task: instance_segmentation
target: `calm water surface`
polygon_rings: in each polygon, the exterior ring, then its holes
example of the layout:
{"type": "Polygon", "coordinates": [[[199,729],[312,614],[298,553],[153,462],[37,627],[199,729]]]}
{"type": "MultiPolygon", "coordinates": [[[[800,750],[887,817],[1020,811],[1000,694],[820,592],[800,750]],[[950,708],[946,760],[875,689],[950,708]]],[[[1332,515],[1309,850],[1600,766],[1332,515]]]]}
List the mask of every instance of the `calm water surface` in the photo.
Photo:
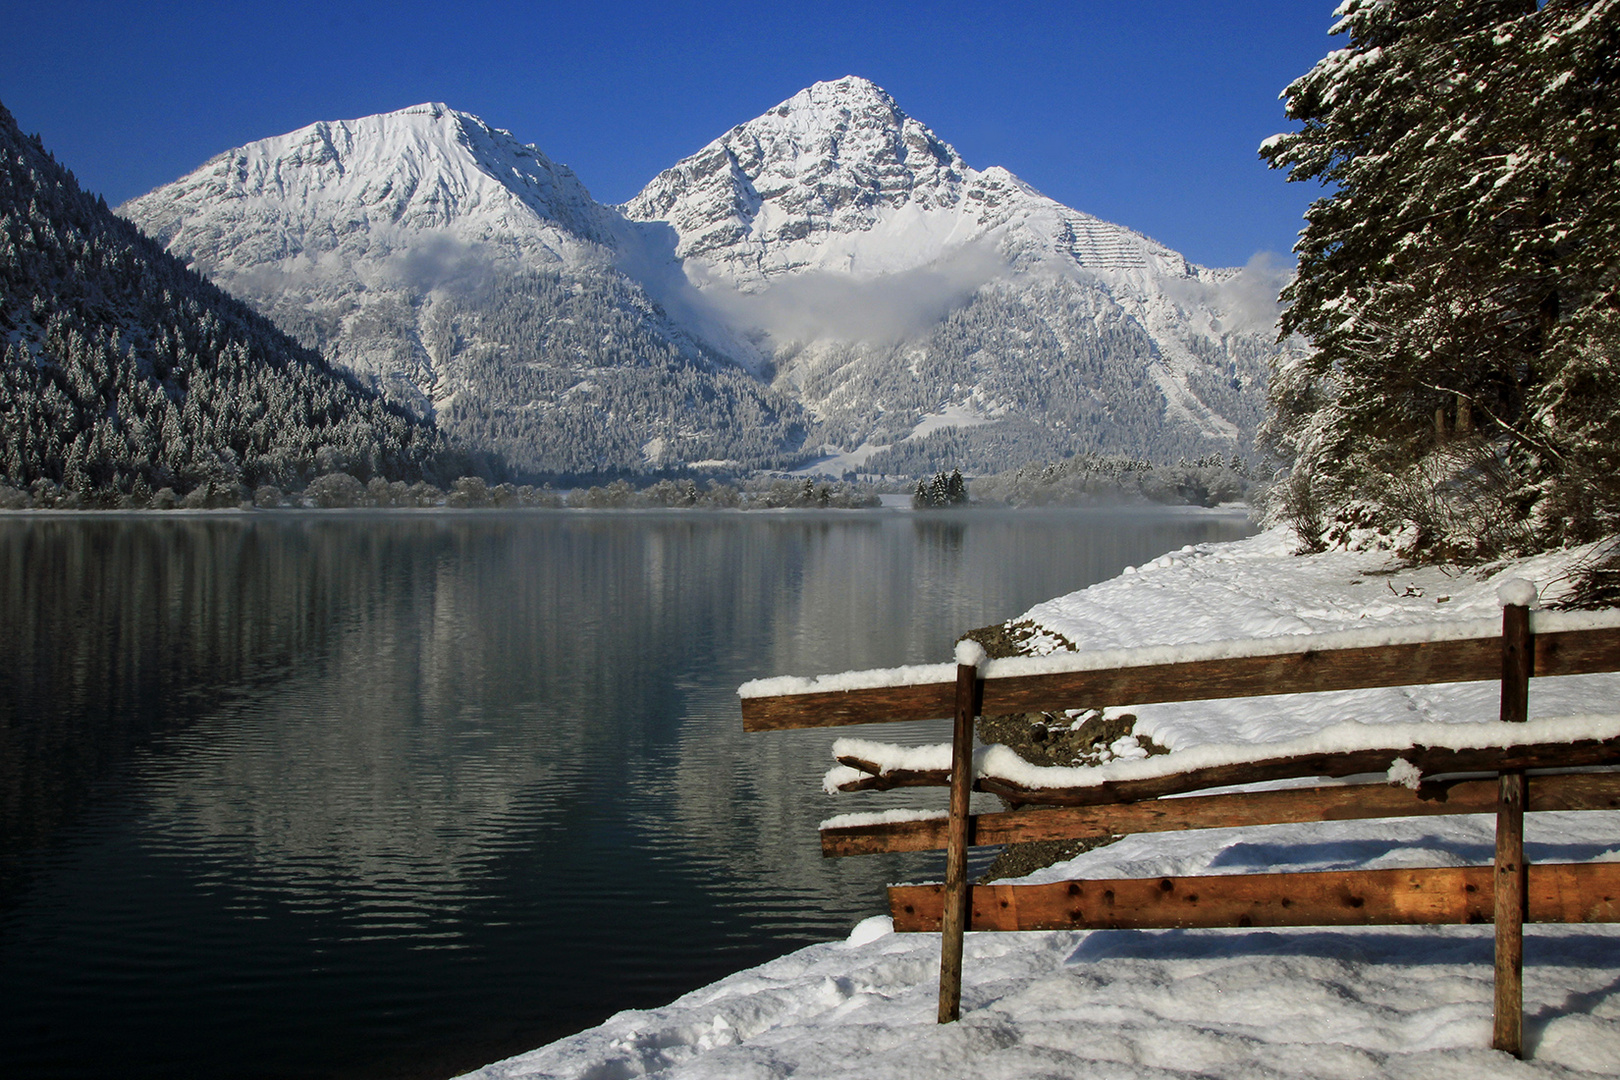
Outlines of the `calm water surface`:
{"type": "MultiPolygon", "coordinates": [[[[1186,544],[1246,534],[1241,517],[1152,510],[909,514],[506,513],[0,517],[0,1073],[8,1077],[442,1077],[536,1046],[633,1007],[647,1007],[803,944],[843,936],[855,921],[881,911],[885,882],[938,872],[936,856],[822,860],[815,823],[840,810],[943,803],[943,791],[830,800],[818,787],[834,732],[742,734],[734,688],[748,678],[946,660],[958,635],[1186,544]]],[[[948,738],[948,723],[863,730],[909,741],[948,738]]]]}

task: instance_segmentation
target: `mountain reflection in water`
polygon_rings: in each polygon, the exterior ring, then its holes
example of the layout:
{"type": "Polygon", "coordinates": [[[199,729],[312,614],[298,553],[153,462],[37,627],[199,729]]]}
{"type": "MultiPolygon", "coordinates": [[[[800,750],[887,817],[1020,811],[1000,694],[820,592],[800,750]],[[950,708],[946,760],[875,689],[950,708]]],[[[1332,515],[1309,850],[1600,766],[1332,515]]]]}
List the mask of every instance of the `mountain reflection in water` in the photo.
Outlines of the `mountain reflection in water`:
{"type": "MultiPolygon", "coordinates": [[[[532,513],[8,516],[0,519],[0,979],[0,1062],[9,1076],[445,1076],[581,1029],[622,1008],[654,1006],[730,972],[846,930],[882,907],[885,882],[937,873],[937,856],[822,860],[815,825],[832,812],[942,802],[943,791],[831,800],[819,790],[834,732],[742,733],[734,688],[748,678],[946,660],[956,636],[1185,544],[1246,534],[1241,517],[1148,510],[946,514],[532,513]]],[[[948,738],[948,722],[864,730],[898,742],[948,738]]]]}

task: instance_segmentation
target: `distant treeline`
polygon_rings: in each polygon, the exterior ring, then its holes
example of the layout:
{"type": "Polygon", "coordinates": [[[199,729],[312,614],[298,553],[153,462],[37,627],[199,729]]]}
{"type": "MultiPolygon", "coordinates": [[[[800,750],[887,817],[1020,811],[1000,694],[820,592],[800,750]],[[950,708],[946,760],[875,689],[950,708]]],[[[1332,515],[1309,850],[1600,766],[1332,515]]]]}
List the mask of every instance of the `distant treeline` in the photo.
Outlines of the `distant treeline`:
{"type": "MultiPolygon", "coordinates": [[[[252,491],[241,485],[202,485],[182,497],[166,487],[142,503],[128,498],[115,505],[124,509],[294,509],[397,508],[504,509],[529,508],[627,509],[672,508],[731,509],[815,508],[858,509],[877,507],[881,501],[876,491],[860,485],[807,478],[746,480],[740,486],[716,480],[664,479],[639,488],[622,478],[603,485],[559,491],[549,486],[491,484],[481,477],[465,475],[443,489],[426,482],[389,481],[376,475],[366,483],[345,472],[322,474],[300,490],[264,484],[252,491]]],[[[26,490],[0,482],[0,510],[83,508],[88,505],[74,490],[41,483],[26,490]]]]}
{"type": "MultiPolygon", "coordinates": [[[[859,509],[879,506],[881,486],[855,482],[765,476],[739,480],[668,478],[638,485],[622,477],[602,485],[562,487],[492,483],[479,476],[462,476],[443,488],[424,481],[406,482],[373,475],[367,482],[345,472],[324,473],[302,487],[267,484],[251,489],[239,483],[204,483],[182,496],[165,487],[141,501],[129,495],[116,503],[85,501],[72,489],[42,481],[25,490],[0,481],[0,509],[69,509],[90,506],[114,506],[127,509],[290,508],[552,508],[607,509],[691,508],[714,509],[831,508],[859,509]]],[[[1244,500],[1255,485],[1248,464],[1238,457],[1209,456],[1165,465],[1127,458],[1084,456],[972,479],[972,491],[959,470],[916,481],[911,499],[914,509],[935,509],[971,505],[1031,507],[1126,501],[1212,506],[1244,500]]]]}
{"type": "Polygon", "coordinates": [[[1228,458],[1213,454],[1193,460],[1183,459],[1172,465],[1119,457],[1085,455],[1041,465],[1033,465],[973,480],[974,501],[1012,506],[1058,506],[1124,500],[1207,506],[1245,500],[1254,484],[1249,464],[1235,454],[1228,458]]]}

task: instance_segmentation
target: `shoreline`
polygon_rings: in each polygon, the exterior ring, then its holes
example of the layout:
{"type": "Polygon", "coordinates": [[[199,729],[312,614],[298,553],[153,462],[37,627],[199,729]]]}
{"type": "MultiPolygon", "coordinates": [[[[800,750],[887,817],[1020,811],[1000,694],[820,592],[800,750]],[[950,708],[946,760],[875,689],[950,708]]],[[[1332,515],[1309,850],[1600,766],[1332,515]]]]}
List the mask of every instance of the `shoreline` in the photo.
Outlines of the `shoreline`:
{"type": "Polygon", "coordinates": [[[514,515],[539,516],[563,514],[582,515],[819,515],[823,514],[891,516],[914,515],[927,520],[948,520],[987,513],[1060,514],[1125,511],[1185,514],[1191,516],[1248,517],[1252,511],[1244,504],[1225,504],[1215,507],[1145,502],[1103,502],[1072,506],[1049,505],[1031,506],[981,505],[944,509],[917,509],[910,506],[842,507],[465,507],[307,507],[243,508],[239,507],[167,509],[135,508],[0,508],[0,521],[40,517],[101,519],[127,517],[147,520],[161,518],[206,518],[243,519],[276,517],[369,517],[514,515]]]}
{"type": "MultiPolygon", "coordinates": [[[[946,1076],[1107,1076],[1148,1080],[1189,1073],[1232,1080],[1262,1072],[1323,1077],[1416,1076],[1464,1066],[1484,1076],[1613,1077],[1620,1061],[1620,1004],[1608,990],[1620,965],[1620,925],[1527,927],[1525,991],[1527,1061],[1489,1051],[1491,1006],[1490,927],[1382,927],[1256,931],[1113,931],[968,935],[962,1021],[945,1027],[933,1023],[938,936],[894,934],[885,915],[859,923],[846,940],[808,947],[692,992],[661,1008],[619,1013],[604,1024],[465,1075],[483,1080],[657,1075],[688,1080],[865,1076],[923,1080],[946,1076]]],[[[1084,649],[1176,644],[1422,622],[1465,620],[1498,612],[1495,583],[1524,576],[1554,595],[1580,551],[1558,552],[1499,566],[1483,576],[1394,564],[1388,550],[1291,555],[1292,539],[1275,529],[1244,540],[1189,546],[1078,592],[1039,603],[1022,617],[1084,649]]],[[[1086,877],[1150,877],[1182,874],[1472,864],[1490,847],[1490,823],[1465,817],[1265,826],[1199,833],[1132,836],[1019,879],[1030,883],[1086,877]]],[[[1495,716],[1490,687],[1463,684],[1136,708],[1139,730],[1175,751],[1213,743],[1282,741],[1320,730],[1343,718],[1454,724],[1495,716]]],[[[1533,815],[1526,830],[1531,860],[1620,861],[1620,810],[1533,815]]],[[[1620,673],[1538,680],[1531,694],[1531,717],[1612,710],[1620,695],[1620,673]]]]}

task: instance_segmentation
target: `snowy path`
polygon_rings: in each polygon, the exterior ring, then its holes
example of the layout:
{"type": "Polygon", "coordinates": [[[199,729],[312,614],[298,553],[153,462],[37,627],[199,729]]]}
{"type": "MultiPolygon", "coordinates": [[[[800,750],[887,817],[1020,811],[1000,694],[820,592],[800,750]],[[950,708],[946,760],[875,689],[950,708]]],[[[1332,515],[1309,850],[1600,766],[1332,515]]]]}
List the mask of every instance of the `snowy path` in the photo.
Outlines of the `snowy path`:
{"type": "MultiPolygon", "coordinates": [[[[848,941],[810,947],[693,992],[660,1009],[620,1013],[603,1025],[471,1075],[612,1080],[648,1075],[687,1080],[865,1077],[905,1080],[952,1077],[1146,1080],[1161,1077],[1620,1077],[1620,926],[1526,927],[1525,1063],[1491,1050],[1491,927],[969,934],[960,1024],[934,1024],[939,942],[934,935],[895,935],[880,917],[857,926],[848,941]]],[[[1340,552],[1291,558],[1285,537],[1272,532],[1244,542],[1184,550],[1084,591],[1038,605],[1027,616],[1085,649],[1185,643],[1496,615],[1496,582],[1517,575],[1555,592],[1569,556],[1530,559],[1483,581],[1426,570],[1385,574],[1377,554],[1340,552]]],[[[1490,860],[1492,821],[1478,817],[1290,825],[1131,837],[1028,879],[1482,864],[1490,860]]],[[[1139,727],[1173,748],[1305,738],[1345,720],[1462,723],[1496,718],[1496,687],[1472,685],[1141,707],[1139,727]]],[[[1620,861],[1620,812],[1530,815],[1526,844],[1531,861],[1620,861]]],[[[1537,680],[1531,688],[1531,717],[1620,711],[1620,675],[1537,680]]],[[[855,810],[849,796],[828,803],[855,810]]]]}

